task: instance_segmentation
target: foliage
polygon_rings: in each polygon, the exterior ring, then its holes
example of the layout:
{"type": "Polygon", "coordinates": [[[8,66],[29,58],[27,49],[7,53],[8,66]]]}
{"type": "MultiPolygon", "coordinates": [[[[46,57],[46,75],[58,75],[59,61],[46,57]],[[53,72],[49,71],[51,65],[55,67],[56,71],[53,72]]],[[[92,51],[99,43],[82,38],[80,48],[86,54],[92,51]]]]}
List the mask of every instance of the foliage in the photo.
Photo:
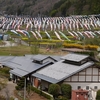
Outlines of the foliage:
{"type": "Polygon", "coordinates": [[[40,11],[44,16],[46,14],[47,15],[49,11],[53,6],[55,2],[58,2],[56,1],[52,2],[51,0],[50,1],[49,0],[47,5],[47,1],[47,0],[42,1],[42,0],[37,1],[39,0],[8,0],[5,2],[4,0],[0,0],[1,11],[5,11],[6,13],[7,14],[16,15],[20,16],[18,15],[28,15],[35,16],[33,15],[37,16],[40,11]],[[47,9],[44,9],[44,5],[45,7],[47,9]]]}
{"type": "Polygon", "coordinates": [[[69,43],[71,44],[67,43],[64,43],[63,45],[66,49],[66,47],[69,48],[78,48],[83,49],[84,47],[82,45],[73,43],[74,44],[69,43]]]}
{"type": "Polygon", "coordinates": [[[80,51],[75,51],[75,53],[82,54],[89,55],[93,57],[94,57],[94,52],[90,51],[82,51],[84,52],[80,51]]]}
{"type": "Polygon", "coordinates": [[[17,91],[18,90],[22,90],[24,88],[24,84],[25,78],[23,77],[18,81],[17,82],[17,86],[15,87],[17,91]]]}
{"type": "Polygon", "coordinates": [[[51,84],[49,87],[48,92],[53,95],[54,98],[57,97],[60,92],[60,86],[57,84],[51,84]]]}
{"type": "Polygon", "coordinates": [[[100,100],[100,90],[97,91],[96,100],[100,100]]]}
{"type": "Polygon", "coordinates": [[[56,10],[52,10],[50,14],[51,17],[54,17],[58,11],[56,10]]]}
{"type": "Polygon", "coordinates": [[[89,45],[87,44],[92,45],[96,45],[100,46],[100,39],[97,37],[93,38],[92,38],[84,40],[84,44],[86,44],[89,45]]]}
{"type": "Polygon", "coordinates": [[[9,71],[10,69],[6,67],[2,68],[0,68],[0,75],[4,76],[8,78],[9,78],[9,71]]]}
{"type": "Polygon", "coordinates": [[[42,1],[43,0],[10,0],[4,1],[6,0],[0,0],[1,11],[5,11],[8,14],[17,15],[15,14],[20,15],[32,15],[30,16],[36,15],[34,16],[38,15],[38,12],[40,12],[44,15],[45,13],[47,17],[48,13],[49,13],[49,15],[53,16],[57,16],[58,12],[59,14],[59,16],[63,16],[75,14],[77,15],[80,14],[88,14],[86,15],[93,14],[99,14],[100,12],[100,4],[99,0],[55,0],[57,1],[48,0],[50,1],[46,0],[42,1]],[[47,5],[45,5],[43,5],[47,3],[47,1],[49,2],[48,3],[47,5]],[[45,9],[44,10],[44,6],[47,8],[45,9]],[[41,5],[40,7],[38,6],[41,5]],[[67,15],[66,13],[67,11],[67,15]]]}
{"type": "MultiPolygon", "coordinates": [[[[90,0],[92,1],[88,0],[67,0],[69,1],[63,0],[61,0],[55,4],[52,10],[52,11],[56,9],[57,10],[61,13],[60,17],[61,16],[63,15],[64,17],[67,11],[67,15],[71,15],[74,14],[79,15],[80,14],[84,14],[84,13],[89,15],[90,14],[99,14],[100,10],[100,4],[99,0],[90,0]],[[63,5],[67,4],[66,5],[66,6],[63,5]],[[89,7],[86,7],[87,6],[89,7]]],[[[56,14],[57,16],[57,13],[56,14]]]]}
{"type": "Polygon", "coordinates": [[[61,87],[61,91],[63,95],[64,96],[69,99],[71,98],[71,93],[72,89],[71,85],[67,84],[62,84],[61,87]]]}
{"type": "Polygon", "coordinates": [[[69,100],[67,98],[62,96],[57,96],[59,97],[55,100],[69,100]]]}
{"type": "Polygon", "coordinates": [[[48,94],[44,92],[41,93],[41,90],[38,89],[34,87],[31,87],[31,90],[41,95],[50,100],[53,100],[53,98],[48,94]]]}
{"type": "Polygon", "coordinates": [[[100,46],[94,45],[84,45],[73,43],[74,44],[69,43],[71,44],[67,43],[64,43],[63,45],[66,49],[66,47],[69,48],[76,48],[89,50],[98,50],[96,49],[100,46]]]}

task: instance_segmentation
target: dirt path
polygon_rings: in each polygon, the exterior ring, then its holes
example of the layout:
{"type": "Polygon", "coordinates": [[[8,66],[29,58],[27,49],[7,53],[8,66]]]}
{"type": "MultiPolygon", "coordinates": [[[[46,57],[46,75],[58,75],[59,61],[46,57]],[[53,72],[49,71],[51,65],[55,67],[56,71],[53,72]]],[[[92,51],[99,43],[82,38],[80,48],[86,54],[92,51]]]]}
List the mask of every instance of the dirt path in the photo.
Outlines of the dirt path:
{"type": "Polygon", "coordinates": [[[42,96],[38,95],[40,94],[33,93],[33,94],[30,98],[29,100],[48,100],[42,96]]]}
{"type": "MultiPolygon", "coordinates": [[[[14,92],[16,84],[11,81],[8,81],[6,87],[4,88],[0,91],[0,95],[4,95],[3,96],[7,97],[7,95],[10,97],[16,98],[14,94],[14,92]]],[[[42,96],[41,96],[38,94],[33,92],[29,99],[30,100],[48,100],[42,96]]]]}
{"type": "Polygon", "coordinates": [[[6,97],[7,97],[7,94],[10,98],[11,97],[15,98],[14,93],[15,88],[16,84],[15,85],[12,81],[8,81],[6,87],[0,91],[0,95],[2,95],[6,97]]]}

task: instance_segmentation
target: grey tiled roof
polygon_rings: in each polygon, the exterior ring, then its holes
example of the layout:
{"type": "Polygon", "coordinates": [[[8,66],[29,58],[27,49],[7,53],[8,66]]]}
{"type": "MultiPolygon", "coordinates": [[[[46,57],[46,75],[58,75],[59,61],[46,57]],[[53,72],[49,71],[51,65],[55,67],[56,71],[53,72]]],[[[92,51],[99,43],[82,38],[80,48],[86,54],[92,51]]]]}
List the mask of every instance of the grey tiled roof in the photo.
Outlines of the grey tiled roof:
{"type": "Polygon", "coordinates": [[[47,58],[48,57],[50,56],[46,55],[43,55],[39,54],[35,56],[34,55],[33,60],[43,61],[41,60],[43,60],[47,58]]]}
{"type": "Polygon", "coordinates": [[[12,60],[5,63],[4,65],[9,67],[13,69],[18,68],[22,70],[24,70],[30,73],[31,72],[32,72],[38,69],[43,67],[44,66],[48,65],[50,62],[49,61],[43,64],[40,64],[32,62],[33,61],[29,59],[23,56],[24,57],[16,57],[12,60]]]}
{"type": "Polygon", "coordinates": [[[17,69],[10,70],[10,74],[11,73],[20,77],[22,77],[28,74],[28,72],[22,70],[15,68],[17,69]]]}
{"type": "Polygon", "coordinates": [[[15,56],[0,56],[0,63],[3,63],[11,60],[15,58],[15,56]]]}
{"type": "Polygon", "coordinates": [[[89,57],[88,55],[77,54],[73,53],[70,53],[62,57],[61,58],[61,59],[65,60],[76,61],[74,62],[79,62],[89,57]]]}
{"type": "Polygon", "coordinates": [[[49,55],[45,55],[37,54],[39,55],[35,55],[35,56],[31,58],[34,60],[42,61],[47,58],[50,57],[55,60],[57,61],[61,60],[61,58],[60,60],[61,56],[49,55]]]}
{"type": "Polygon", "coordinates": [[[30,57],[25,57],[26,56],[14,57],[12,60],[10,60],[3,63],[6,66],[12,69],[15,69],[11,71],[12,72],[15,73],[16,75],[19,75],[20,73],[19,72],[22,72],[21,74],[23,75],[20,75],[20,76],[23,76],[24,75],[24,73],[29,74],[31,73],[38,70],[39,69],[49,65],[48,64],[51,64],[51,62],[49,61],[42,64],[34,63],[32,59],[30,59],[30,57]],[[25,71],[25,72],[24,71],[25,71]],[[26,72],[27,72],[27,73],[26,72]]]}
{"type": "Polygon", "coordinates": [[[54,64],[44,68],[40,70],[33,74],[31,75],[37,77],[44,80],[49,82],[52,83],[57,83],[65,79],[66,78],[67,78],[76,73],[88,67],[89,67],[95,63],[93,62],[88,62],[82,65],[78,66],[79,65],[74,65],[66,63],[63,63],[64,60],[62,60],[54,64]]]}

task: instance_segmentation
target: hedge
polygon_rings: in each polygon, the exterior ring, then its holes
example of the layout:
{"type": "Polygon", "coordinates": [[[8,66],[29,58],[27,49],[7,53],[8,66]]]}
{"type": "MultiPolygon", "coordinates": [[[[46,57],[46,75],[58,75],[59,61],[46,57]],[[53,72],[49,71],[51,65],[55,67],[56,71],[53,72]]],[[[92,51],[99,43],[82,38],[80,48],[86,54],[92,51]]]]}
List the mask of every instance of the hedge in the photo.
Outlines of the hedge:
{"type": "Polygon", "coordinates": [[[31,87],[31,90],[41,95],[42,96],[43,96],[48,99],[51,100],[53,100],[53,97],[49,94],[45,93],[45,92],[38,89],[34,87],[31,87]]]}
{"type": "Polygon", "coordinates": [[[95,45],[84,45],[72,43],[64,43],[63,45],[66,49],[66,47],[69,48],[76,48],[89,50],[97,50],[98,47],[99,49],[99,46],[95,45]]]}

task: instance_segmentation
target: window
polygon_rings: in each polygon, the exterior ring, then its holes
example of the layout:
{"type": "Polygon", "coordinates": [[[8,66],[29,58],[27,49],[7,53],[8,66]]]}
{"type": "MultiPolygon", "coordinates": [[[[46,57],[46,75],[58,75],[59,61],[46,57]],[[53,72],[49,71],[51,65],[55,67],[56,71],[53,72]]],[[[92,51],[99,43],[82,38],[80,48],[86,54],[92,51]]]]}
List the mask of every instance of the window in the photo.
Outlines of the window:
{"type": "Polygon", "coordinates": [[[81,86],[76,87],[79,89],[81,89],[81,86]]]}
{"type": "Polygon", "coordinates": [[[86,86],[86,90],[89,90],[89,86],[86,86]]]}
{"type": "Polygon", "coordinates": [[[94,86],[94,89],[98,89],[98,87],[96,86],[94,86]]]}

